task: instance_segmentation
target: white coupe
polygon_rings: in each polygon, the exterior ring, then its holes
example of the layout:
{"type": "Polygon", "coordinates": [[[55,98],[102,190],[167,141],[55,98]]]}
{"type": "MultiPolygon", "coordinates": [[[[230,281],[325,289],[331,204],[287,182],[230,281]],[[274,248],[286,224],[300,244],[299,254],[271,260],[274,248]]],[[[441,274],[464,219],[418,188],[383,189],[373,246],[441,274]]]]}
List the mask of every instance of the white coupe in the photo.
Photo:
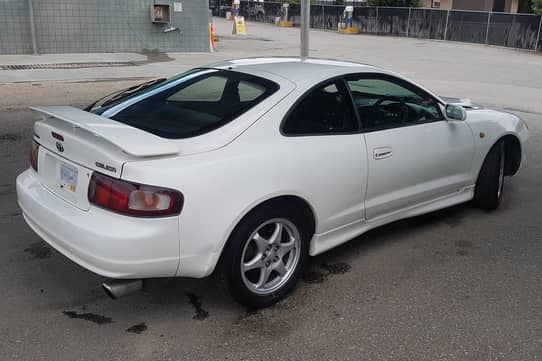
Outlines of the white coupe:
{"type": "Polygon", "coordinates": [[[81,266],[113,280],[103,286],[113,298],[140,288],[144,278],[169,277],[204,277],[219,269],[225,271],[233,298],[251,307],[265,307],[281,299],[293,288],[308,259],[383,224],[470,201],[485,209],[495,209],[501,200],[504,178],[517,173],[525,151],[528,128],[519,116],[480,108],[459,99],[443,98],[393,72],[362,64],[329,60],[289,58],[255,58],[228,61],[191,70],[175,77],[145,83],[107,97],[82,110],[67,106],[33,107],[41,118],[35,122],[30,168],[17,177],[18,201],[27,224],[50,245],[81,266]]]}

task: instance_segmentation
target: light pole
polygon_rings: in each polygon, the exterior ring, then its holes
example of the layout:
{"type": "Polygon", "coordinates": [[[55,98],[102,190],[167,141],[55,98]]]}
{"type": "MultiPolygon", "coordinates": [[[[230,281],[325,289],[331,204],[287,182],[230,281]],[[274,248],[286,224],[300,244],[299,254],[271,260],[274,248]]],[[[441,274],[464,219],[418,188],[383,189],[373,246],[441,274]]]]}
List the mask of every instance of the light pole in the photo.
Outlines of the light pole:
{"type": "Polygon", "coordinates": [[[310,17],[310,0],[301,0],[301,15],[300,38],[300,57],[309,57],[309,39],[310,17]]]}

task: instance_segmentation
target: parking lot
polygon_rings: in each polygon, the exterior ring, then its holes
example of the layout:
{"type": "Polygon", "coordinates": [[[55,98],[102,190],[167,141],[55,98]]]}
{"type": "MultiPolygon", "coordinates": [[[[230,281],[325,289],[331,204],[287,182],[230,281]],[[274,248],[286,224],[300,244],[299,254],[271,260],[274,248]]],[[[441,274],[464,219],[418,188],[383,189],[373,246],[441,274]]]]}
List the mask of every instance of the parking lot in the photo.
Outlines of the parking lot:
{"type": "MultiPolygon", "coordinates": [[[[16,201],[15,176],[27,168],[33,121],[28,105],[84,105],[101,96],[153,77],[169,76],[195,66],[228,58],[263,55],[297,55],[299,30],[248,22],[248,36],[233,37],[230,22],[214,19],[218,35],[217,52],[209,54],[126,54],[126,58],[135,62],[134,66],[94,69],[0,71],[0,286],[0,360],[405,360],[542,360],[542,140],[542,53],[447,42],[362,35],[350,36],[321,31],[311,31],[311,56],[352,60],[386,67],[403,74],[442,95],[471,98],[476,104],[516,113],[528,122],[530,136],[526,162],[517,176],[506,180],[503,205],[491,214],[465,205],[399,222],[372,231],[336,249],[312,259],[303,279],[290,297],[271,308],[255,311],[238,306],[230,297],[220,274],[203,280],[185,279],[148,280],[142,292],[119,300],[110,300],[99,287],[104,279],[76,265],[45,244],[25,225],[16,201]]],[[[18,61],[14,56],[0,56],[0,64],[18,61]]]]}

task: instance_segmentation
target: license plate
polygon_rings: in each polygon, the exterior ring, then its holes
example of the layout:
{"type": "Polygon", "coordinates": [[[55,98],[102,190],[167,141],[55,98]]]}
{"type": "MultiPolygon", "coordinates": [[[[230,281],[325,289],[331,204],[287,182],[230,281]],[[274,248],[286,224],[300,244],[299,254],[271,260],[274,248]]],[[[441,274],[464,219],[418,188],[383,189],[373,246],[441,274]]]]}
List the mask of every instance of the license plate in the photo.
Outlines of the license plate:
{"type": "Polygon", "coordinates": [[[61,161],[60,168],[60,186],[62,189],[66,189],[72,192],[76,192],[77,186],[78,173],[78,169],[75,167],[61,161]]]}

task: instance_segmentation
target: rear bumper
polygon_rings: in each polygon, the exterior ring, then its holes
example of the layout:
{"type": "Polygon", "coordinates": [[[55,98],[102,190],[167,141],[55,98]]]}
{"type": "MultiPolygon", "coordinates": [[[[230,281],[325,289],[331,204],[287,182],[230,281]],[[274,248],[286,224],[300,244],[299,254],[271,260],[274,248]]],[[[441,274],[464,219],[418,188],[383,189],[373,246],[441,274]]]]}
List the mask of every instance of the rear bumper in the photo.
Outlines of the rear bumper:
{"type": "Polygon", "coordinates": [[[16,183],[18,202],[26,222],[39,236],[54,248],[76,263],[93,272],[106,277],[127,279],[132,278],[175,277],[179,264],[179,221],[177,217],[147,219],[123,216],[92,206],[87,212],[79,209],[55,195],[42,186],[35,171],[30,169],[18,175],[16,183]]]}

